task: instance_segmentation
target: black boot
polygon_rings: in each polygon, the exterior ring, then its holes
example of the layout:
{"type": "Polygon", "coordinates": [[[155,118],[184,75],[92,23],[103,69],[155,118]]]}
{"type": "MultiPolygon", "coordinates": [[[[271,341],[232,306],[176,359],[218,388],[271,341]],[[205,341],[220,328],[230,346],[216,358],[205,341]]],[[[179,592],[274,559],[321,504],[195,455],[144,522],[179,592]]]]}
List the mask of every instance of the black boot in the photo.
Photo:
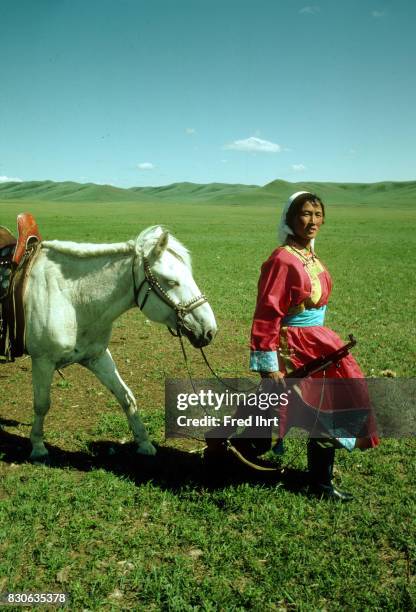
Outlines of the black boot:
{"type": "Polygon", "coordinates": [[[330,499],[343,502],[349,501],[354,498],[350,493],[344,492],[337,489],[332,483],[333,473],[333,467],[335,455],[335,448],[331,446],[323,446],[319,439],[309,439],[307,450],[310,489],[313,494],[330,499]]]}

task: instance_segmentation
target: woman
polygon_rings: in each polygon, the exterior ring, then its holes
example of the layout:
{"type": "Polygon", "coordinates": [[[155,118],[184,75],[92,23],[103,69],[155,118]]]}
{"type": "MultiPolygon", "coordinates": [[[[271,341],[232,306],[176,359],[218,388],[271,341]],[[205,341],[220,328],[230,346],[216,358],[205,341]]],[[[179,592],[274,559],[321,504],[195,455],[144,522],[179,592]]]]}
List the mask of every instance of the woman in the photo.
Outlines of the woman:
{"type": "MultiPolygon", "coordinates": [[[[258,294],[251,335],[250,369],[259,372],[262,376],[281,382],[287,372],[299,367],[322,355],[327,355],[343,345],[342,340],[331,330],[324,326],[324,316],[332,286],[331,276],[315,253],[314,248],[315,237],[324,221],[325,211],[321,198],[311,193],[302,191],[292,194],[283,211],[279,227],[279,239],[282,246],[276,249],[262,266],[258,286],[258,294]]],[[[339,438],[328,444],[328,440],[310,438],[308,444],[308,465],[311,490],[320,495],[345,502],[353,497],[349,494],[338,490],[332,483],[332,475],[335,452],[335,447],[358,448],[364,449],[375,446],[379,443],[375,434],[367,438],[339,438]]],[[[363,374],[352,356],[348,355],[340,361],[338,365],[329,367],[324,374],[326,378],[344,378],[363,379],[363,374]]],[[[319,401],[315,403],[315,412],[320,410],[319,401]]]]}

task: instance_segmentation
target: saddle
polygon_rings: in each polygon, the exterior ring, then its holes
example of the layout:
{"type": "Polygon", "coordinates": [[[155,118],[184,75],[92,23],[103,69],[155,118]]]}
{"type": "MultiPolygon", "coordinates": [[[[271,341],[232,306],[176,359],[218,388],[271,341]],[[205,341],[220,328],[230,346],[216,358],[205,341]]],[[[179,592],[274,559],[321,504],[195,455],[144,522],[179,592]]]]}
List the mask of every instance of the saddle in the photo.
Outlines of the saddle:
{"type": "Polygon", "coordinates": [[[7,228],[0,226],[0,363],[13,361],[25,353],[25,333],[24,296],[28,277],[41,244],[41,237],[35,220],[30,213],[20,213],[17,218],[18,237],[16,238],[7,228]]]}

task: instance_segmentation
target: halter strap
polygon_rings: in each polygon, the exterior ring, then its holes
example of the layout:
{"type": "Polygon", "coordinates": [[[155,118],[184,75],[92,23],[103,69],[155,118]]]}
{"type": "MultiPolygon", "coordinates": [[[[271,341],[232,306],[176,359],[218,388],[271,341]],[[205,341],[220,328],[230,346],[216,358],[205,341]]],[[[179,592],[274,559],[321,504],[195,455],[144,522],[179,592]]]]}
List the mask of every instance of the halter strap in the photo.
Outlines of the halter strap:
{"type": "MultiPolygon", "coordinates": [[[[207,302],[207,297],[203,294],[196,296],[185,302],[175,302],[160,284],[154,275],[151,269],[147,258],[143,256],[144,279],[137,288],[136,284],[135,265],[138,256],[136,252],[133,259],[132,270],[135,302],[139,309],[142,311],[151,292],[153,290],[163,302],[169,306],[175,311],[178,335],[181,335],[181,331],[185,326],[184,317],[198,307],[207,302]],[[139,301],[140,293],[146,282],[148,287],[141,303],[139,301]]],[[[172,333],[172,329],[168,328],[172,333]]]]}

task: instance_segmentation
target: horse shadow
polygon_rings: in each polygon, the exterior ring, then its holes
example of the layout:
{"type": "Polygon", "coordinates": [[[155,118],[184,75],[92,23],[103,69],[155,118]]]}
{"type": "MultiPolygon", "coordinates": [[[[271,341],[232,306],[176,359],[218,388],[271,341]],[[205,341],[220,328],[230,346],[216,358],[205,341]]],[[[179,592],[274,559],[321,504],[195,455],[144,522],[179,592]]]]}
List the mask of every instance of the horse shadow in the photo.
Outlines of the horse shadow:
{"type": "MultiPolygon", "coordinates": [[[[278,471],[258,471],[243,464],[228,454],[209,461],[200,454],[166,446],[156,446],[157,452],[155,456],[144,456],[136,453],[134,444],[123,444],[107,440],[90,442],[86,451],[67,451],[46,442],[49,453],[47,465],[52,469],[69,468],[83,473],[101,469],[132,481],[138,486],[150,482],[162,489],[177,493],[190,487],[200,491],[220,489],[228,486],[245,483],[258,484],[272,488],[282,487],[296,493],[304,493],[306,472],[293,469],[285,469],[284,473],[278,471]]],[[[31,449],[30,439],[7,431],[1,426],[17,426],[18,422],[0,418],[0,460],[9,464],[23,464],[28,462],[31,449]]]]}

